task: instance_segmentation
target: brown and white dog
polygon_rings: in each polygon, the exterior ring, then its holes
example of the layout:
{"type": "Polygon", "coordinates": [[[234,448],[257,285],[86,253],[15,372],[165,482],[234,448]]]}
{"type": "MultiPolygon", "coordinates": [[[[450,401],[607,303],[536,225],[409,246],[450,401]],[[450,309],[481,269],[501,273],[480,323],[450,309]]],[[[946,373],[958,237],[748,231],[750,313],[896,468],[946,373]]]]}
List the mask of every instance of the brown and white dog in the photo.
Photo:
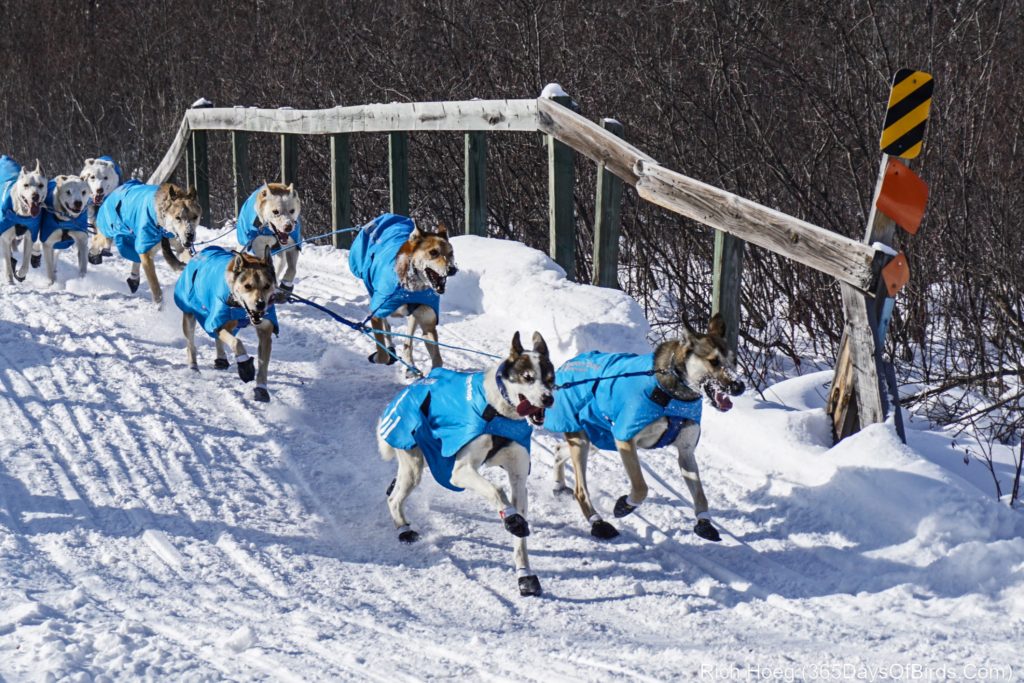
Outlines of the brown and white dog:
{"type": "Polygon", "coordinates": [[[276,269],[280,276],[278,288],[278,301],[286,300],[293,290],[293,282],[296,275],[300,249],[297,245],[301,239],[301,201],[293,184],[273,183],[264,182],[262,186],[252,193],[240,209],[236,224],[236,236],[239,244],[254,254],[263,254],[266,246],[278,251],[275,257],[276,269]]]}
{"type": "Polygon", "coordinates": [[[263,403],[270,400],[267,379],[272,346],[272,334],[278,332],[277,319],[273,304],[277,283],[269,245],[261,258],[245,253],[232,252],[219,247],[208,247],[192,258],[179,278],[174,293],[175,302],[184,315],[182,324],[189,367],[198,370],[194,333],[197,321],[216,342],[215,369],[229,368],[224,345],[230,346],[235,356],[239,377],[246,383],[255,379],[254,399],[263,403]],[[236,336],[237,330],[251,323],[257,333],[259,367],[257,371],[241,340],[236,336]]]}
{"type": "Polygon", "coordinates": [[[398,472],[388,491],[388,507],[402,542],[411,543],[420,538],[405,516],[404,503],[411,491],[419,484],[426,464],[439,485],[457,491],[470,489],[484,498],[490,508],[502,518],[505,529],[514,536],[514,562],[521,596],[541,594],[540,580],[530,570],[526,539],[531,530],[527,521],[528,507],[527,480],[530,468],[529,448],[532,428],[544,424],[545,410],[553,404],[554,371],[543,336],[534,332],[532,351],[525,350],[516,331],[506,360],[484,372],[468,373],[436,368],[426,377],[403,389],[384,411],[378,423],[378,446],[384,460],[398,459],[398,472]],[[502,467],[507,475],[511,496],[479,473],[481,466],[502,467]]]}
{"type": "MultiPolygon", "coordinates": [[[[443,222],[433,231],[420,228],[409,218],[393,214],[385,214],[362,228],[355,239],[349,254],[349,267],[355,276],[362,279],[370,294],[371,322],[378,349],[369,357],[370,362],[389,365],[395,362],[395,350],[390,340],[388,317],[407,317],[407,332],[412,337],[418,328],[422,330],[432,369],[443,367],[438,341],[437,328],[441,295],[445,293],[447,278],[457,273],[453,249],[443,222]]],[[[407,377],[419,375],[413,363],[412,338],[406,338],[402,353],[407,377]]]]}
{"type": "Polygon", "coordinates": [[[708,502],[701,482],[695,453],[701,432],[700,422],[702,391],[719,411],[727,411],[733,406],[727,395],[739,395],[745,389],[734,373],[734,356],[725,344],[726,328],[721,316],[713,316],[706,335],[687,331],[682,339],[662,342],[651,355],[585,353],[565,363],[557,373],[558,388],[555,406],[549,411],[548,430],[565,432],[566,445],[559,447],[554,467],[555,493],[565,491],[565,462],[571,459],[575,476],[574,496],[595,537],[603,540],[618,536],[618,531],[595,511],[587,486],[587,459],[593,445],[618,451],[630,482],[630,492],[617,500],[613,515],[624,518],[647,498],[648,488],[640,466],[638,449],[674,446],[678,455],[678,464],[693,501],[697,522],[694,531],[703,538],[717,542],[721,538],[708,513],[708,502]]]}
{"type": "Polygon", "coordinates": [[[37,159],[34,171],[29,171],[4,155],[2,159],[6,170],[10,170],[10,179],[0,187],[2,210],[0,217],[0,258],[3,262],[6,277],[8,284],[14,284],[15,280],[23,281],[27,275],[33,243],[37,235],[42,213],[42,205],[46,196],[48,182],[37,159]],[[22,258],[16,274],[13,255],[19,244],[22,248],[22,258]],[[20,169],[15,177],[14,173],[15,169],[20,169]]]}

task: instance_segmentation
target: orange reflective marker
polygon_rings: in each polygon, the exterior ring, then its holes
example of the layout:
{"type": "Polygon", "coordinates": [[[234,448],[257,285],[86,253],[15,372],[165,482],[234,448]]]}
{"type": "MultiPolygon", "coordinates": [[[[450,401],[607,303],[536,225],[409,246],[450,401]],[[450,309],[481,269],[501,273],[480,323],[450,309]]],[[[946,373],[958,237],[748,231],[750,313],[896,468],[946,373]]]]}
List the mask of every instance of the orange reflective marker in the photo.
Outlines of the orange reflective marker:
{"type": "Polygon", "coordinates": [[[891,260],[887,265],[882,268],[881,274],[888,291],[889,297],[895,297],[898,292],[909,282],[910,276],[909,266],[905,254],[901,251],[898,255],[891,260]]]}
{"type": "Polygon", "coordinates": [[[914,235],[918,231],[928,199],[928,185],[898,159],[890,158],[885,171],[882,187],[876,202],[877,208],[909,233],[914,235]]]}

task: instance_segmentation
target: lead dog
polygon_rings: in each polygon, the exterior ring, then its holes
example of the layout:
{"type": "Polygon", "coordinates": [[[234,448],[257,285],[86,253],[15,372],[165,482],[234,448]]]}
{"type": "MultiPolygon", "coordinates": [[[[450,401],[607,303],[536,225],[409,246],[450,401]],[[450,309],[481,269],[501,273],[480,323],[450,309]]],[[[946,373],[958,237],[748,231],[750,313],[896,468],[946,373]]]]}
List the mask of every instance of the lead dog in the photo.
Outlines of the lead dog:
{"type": "Polygon", "coordinates": [[[648,492],[637,454],[639,448],[658,448],[675,445],[679,466],[691,494],[697,519],[694,532],[706,540],[720,541],[720,535],[711,520],[694,453],[700,437],[701,391],[723,412],[733,407],[727,394],[740,395],[745,387],[734,375],[734,358],[725,343],[726,328],[721,316],[712,317],[707,334],[686,333],[682,339],[664,342],[650,355],[585,353],[566,362],[557,372],[558,391],[547,421],[549,431],[564,432],[569,455],[560,447],[554,470],[556,492],[565,490],[565,461],[571,456],[575,477],[574,496],[585,518],[591,523],[591,534],[598,539],[609,539],[619,535],[614,526],[604,521],[594,508],[587,488],[586,467],[591,444],[602,450],[618,450],[630,482],[630,493],[619,498],[614,508],[614,517],[625,517],[644,501],[648,492]]]}
{"type": "Polygon", "coordinates": [[[87,215],[87,222],[90,229],[95,231],[89,256],[89,262],[95,265],[101,264],[103,256],[111,256],[111,240],[96,230],[96,214],[106,198],[125,180],[120,167],[109,155],[96,158],[89,158],[85,160],[84,165],[79,175],[88,184],[91,194],[87,215]]]}
{"type": "Polygon", "coordinates": [[[190,368],[198,370],[194,334],[197,321],[208,334],[215,339],[217,354],[214,367],[221,370],[228,367],[224,345],[232,346],[240,379],[247,383],[255,378],[254,399],[263,403],[271,400],[266,383],[272,344],[272,333],[277,334],[279,329],[273,302],[276,288],[276,278],[269,247],[265,248],[263,258],[233,252],[214,246],[203,250],[189,262],[175,285],[174,301],[183,313],[182,326],[187,345],[187,358],[190,368]],[[237,336],[237,331],[251,323],[258,335],[259,372],[255,369],[254,362],[237,336]]]}
{"type": "Polygon", "coordinates": [[[388,506],[401,542],[414,543],[420,536],[411,528],[404,512],[404,501],[420,481],[425,462],[440,485],[458,492],[467,487],[482,496],[502,519],[506,530],[514,536],[514,560],[521,596],[541,594],[540,580],[531,573],[525,538],[529,535],[527,486],[531,425],[542,426],[546,409],[553,404],[554,371],[543,336],[534,332],[532,351],[524,351],[518,332],[513,336],[510,354],[501,364],[484,372],[466,373],[436,368],[429,375],[406,388],[387,406],[377,426],[379,451],[386,461],[398,457],[398,474],[388,490],[388,506]],[[506,470],[512,497],[478,473],[484,464],[506,470]]]}
{"type": "Polygon", "coordinates": [[[186,192],[174,184],[147,185],[133,179],[115,189],[104,201],[97,213],[97,230],[113,242],[122,256],[134,263],[126,283],[133,294],[138,289],[140,282],[139,272],[140,266],[145,272],[154,303],[162,304],[162,291],[156,272],[154,257],[159,249],[173,270],[179,272],[185,267],[178,255],[193,244],[201,212],[194,187],[186,192]]]}
{"type": "Polygon", "coordinates": [[[251,194],[241,208],[236,223],[236,236],[239,244],[252,254],[263,254],[268,246],[275,250],[289,247],[276,255],[276,269],[282,273],[278,286],[278,302],[283,302],[293,290],[293,281],[296,275],[301,239],[301,203],[293,184],[265,183],[251,194]]]}
{"type": "MultiPolygon", "coordinates": [[[[453,251],[445,226],[441,223],[433,233],[417,228],[411,218],[393,214],[384,214],[362,228],[355,238],[349,254],[349,266],[352,273],[363,281],[371,297],[371,322],[378,348],[369,358],[371,363],[390,364],[394,363],[394,348],[388,335],[390,328],[387,317],[408,317],[407,334],[411,337],[419,326],[428,341],[424,343],[430,356],[432,369],[443,367],[443,363],[437,343],[437,326],[441,294],[445,292],[447,278],[457,272],[453,251]]],[[[412,355],[412,338],[407,338],[402,349],[407,378],[420,373],[414,366],[412,355]]]]}
{"type": "Polygon", "coordinates": [[[87,183],[77,176],[59,175],[48,182],[46,199],[44,205],[39,236],[48,279],[51,285],[56,281],[56,261],[55,250],[76,246],[80,276],[84,277],[87,269],[89,246],[88,221],[86,209],[89,199],[89,188],[87,183]]]}
{"type": "Polygon", "coordinates": [[[38,159],[34,171],[28,171],[8,156],[2,155],[0,159],[0,260],[3,261],[7,282],[14,285],[15,279],[22,282],[27,275],[33,242],[37,239],[42,212],[41,207],[46,194],[47,180],[43,174],[38,159]],[[22,249],[21,265],[15,275],[13,254],[20,242],[22,249]]]}

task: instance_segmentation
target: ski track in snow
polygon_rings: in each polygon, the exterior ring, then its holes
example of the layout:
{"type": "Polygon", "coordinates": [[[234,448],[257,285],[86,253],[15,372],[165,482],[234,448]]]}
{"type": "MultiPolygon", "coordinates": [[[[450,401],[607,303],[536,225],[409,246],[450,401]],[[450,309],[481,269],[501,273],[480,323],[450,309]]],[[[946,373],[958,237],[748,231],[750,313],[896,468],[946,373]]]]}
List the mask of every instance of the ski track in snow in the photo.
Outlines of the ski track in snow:
{"type": "MultiPolygon", "coordinates": [[[[535,434],[531,495],[531,559],[546,591],[542,599],[519,598],[511,565],[511,539],[480,499],[441,490],[428,476],[408,504],[409,516],[424,538],[411,548],[398,543],[383,498],[395,466],[378,458],[373,431],[379,411],[404,383],[396,366],[381,369],[366,362],[372,343],[307,306],[282,306],[270,373],[271,404],[255,404],[234,370],[213,370],[213,341],[198,331],[200,373],[187,370],[171,271],[160,265],[165,304],[156,311],[145,284],[132,296],[123,284],[126,263],[114,257],[79,281],[63,258],[58,288],[46,288],[39,270],[19,286],[0,286],[0,677],[9,680],[124,678],[415,681],[434,677],[504,681],[671,680],[750,667],[842,662],[869,665],[990,663],[1023,671],[1024,547],[1020,515],[987,501],[988,495],[897,444],[887,427],[874,428],[830,451],[822,412],[742,397],[731,415],[707,415],[699,452],[702,474],[723,543],[706,543],[691,533],[692,509],[672,452],[662,449],[643,456],[651,497],[633,516],[612,521],[610,508],[627,485],[615,454],[591,456],[591,491],[598,507],[623,533],[614,543],[594,542],[571,496],[551,492],[552,434],[535,434]]],[[[368,298],[335,251],[307,247],[296,292],[359,321],[368,298]]],[[[442,320],[442,341],[502,353],[508,340],[493,333],[504,312],[474,315],[454,310],[442,320]]],[[[445,350],[448,366],[471,370],[489,363],[463,351],[445,350]]],[[[252,331],[242,337],[254,354],[252,331]]]]}

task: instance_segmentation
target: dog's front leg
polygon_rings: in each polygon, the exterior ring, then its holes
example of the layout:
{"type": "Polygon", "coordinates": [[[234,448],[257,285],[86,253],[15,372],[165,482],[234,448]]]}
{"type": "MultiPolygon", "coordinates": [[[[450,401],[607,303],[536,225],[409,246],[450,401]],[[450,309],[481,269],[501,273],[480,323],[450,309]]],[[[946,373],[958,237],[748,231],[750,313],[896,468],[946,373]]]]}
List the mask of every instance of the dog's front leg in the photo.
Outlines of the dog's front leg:
{"type": "Polygon", "coordinates": [[[195,316],[190,313],[183,313],[182,327],[186,342],[186,352],[188,365],[190,369],[198,371],[197,355],[194,337],[196,322],[195,316]]]}
{"type": "MultiPolygon", "coordinates": [[[[8,233],[0,233],[0,259],[2,259],[5,274],[8,284],[15,284],[13,263],[11,262],[12,256],[12,241],[9,236],[14,232],[8,233]]],[[[15,228],[9,228],[9,231],[13,231],[15,228]]]]}
{"type": "Polygon", "coordinates": [[[711,521],[708,511],[709,507],[700,477],[696,455],[696,449],[701,433],[700,424],[689,420],[685,422],[675,441],[678,457],[678,462],[682,475],[691,495],[697,520],[693,531],[699,536],[707,540],[716,541],[721,541],[720,534],[711,521]]]}
{"type": "Polygon", "coordinates": [[[394,353],[394,348],[390,343],[389,338],[383,333],[388,331],[387,320],[375,316],[371,318],[371,327],[374,331],[373,336],[377,346],[376,351],[370,357],[372,363],[378,364],[391,365],[394,361],[388,350],[394,353]]]}
{"type": "Polygon", "coordinates": [[[409,373],[408,367],[415,367],[413,356],[413,340],[412,338],[415,334],[419,322],[416,314],[422,306],[421,306],[407,316],[407,326],[406,330],[407,338],[403,340],[402,356],[404,361],[407,365],[406,372],[409,373]]]}
{"type": "Polygon", "coordinates": [[[264,319],[257,325],[258,349],[259,364],[254,395],[255,400],[261,402],[269,402],[270,396],[267,387],[268,370],[272,347],[273,324],[270,320],[264,319]]]}
{"type": "Polygon", "coordinates": [[[27,232],[22,238],[22,258],[17,275],[18,279],[23,281],[27,277],[32,249],[31,233],[27,232]]]}
{"type": "Polygon", "coordinates": [[[288,287],[292,286],[297,273],[297,263],[299,256],[299,249],[296,247],[289,249],[281,254],[284,258],[284,266],[280,279],[281,284],[288,287]]]}
{"type": "Polygon", "coordinates": [[[508,499],[505,492],[480,474],[478,470],[490,449],[491,438],[479,437],[460,450],[455,459],[451,481],[456,486],[472,490],[482,496],[498,513],[503,520],[506,530],[515,536],[524,537],[530,533],[527,521],[508,499]]]}
{"type": "Polygon", "coordinates": [[[241,380],[246,383],[252,381],[256,377],[255,361],[247,353],[244,345],[238,337],[232,334],[238,322],[232,320],[227,323],[218,331],[217,338],[224,344],[231,348],[235,355],[238,373],[241,380]]]}
{"type": "Polygon", "coordinates": [[[443,363],[438,343],[438,334],[437,329],[438,317],[434,310],[428,306],[421,306],[414,312],[414,316],[423,332],[425,340],[424,344],[431,359],[431,369],[443,367],[443,363]]]}
{"type": "MultiPolygon", "coordinates": [[[[54,247],[52,242],[48,241],[42,244],[43,252],[43,258],[48,279],[49,284],[52,285],[56,282],[56,256],[54,247]]],[[[50,239],[55,239],[52,235],[50,239]]]]}
{"type": "MultiPolygon", "coordinates": [[[[502,467],[508,476],[511,493],[511,504],[524,518],[528,518],[528,497],[527,482],[530,466],[529,455],[523,447],[513,442],[501,450],[488,461],[489,465],[502,467]]],[[[526,537],[516,537],[513,542],[514,550],[514,565],[516,569],[520,594],[524,596],[540,595],[542,591],[539,580],[530,570],[526,537]]]]}
{"type": "Polygon", "coordinates": [[[622,461],[631,485],[630,493],[619,498],[616,503],[614,510],[614,515],[620,518],[632,513],[646,498],[648,494],[648,488],[640,464],[635,441],[624,441],[616,440],[616,447],[622,461]]]}
{"type": "MultiPolygon", "coordinates": [[[[151,290],[152,299],[155,304],[162,304],[162,289],[158,280],[155,265],[154,254],[156,247],[148,252],[140,255],[141,263],[141,267],[144,272],[151,290]]],[[[138,280],[136,275],[136,281],[138,280]]]]}

